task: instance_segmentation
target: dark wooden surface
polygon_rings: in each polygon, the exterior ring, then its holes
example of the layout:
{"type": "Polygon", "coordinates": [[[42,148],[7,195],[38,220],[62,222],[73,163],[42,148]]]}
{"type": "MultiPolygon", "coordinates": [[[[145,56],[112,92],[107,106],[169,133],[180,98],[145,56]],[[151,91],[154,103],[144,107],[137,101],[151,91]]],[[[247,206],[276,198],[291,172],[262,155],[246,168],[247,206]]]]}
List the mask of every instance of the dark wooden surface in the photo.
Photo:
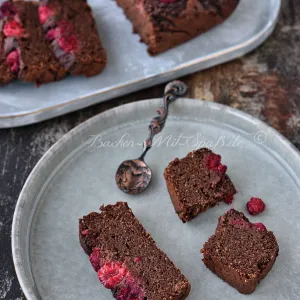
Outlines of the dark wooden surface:
{"type": "MultiPolygon", "coordinates": [[[[189,96],[206,100],[219,102],[237,108],[263,120],[278,130],[300,149],[300,0],[283,0],[283,5],[279,23],[272,37],[262,46],[250,55],[221,66],[183,78],[190,88],[189,96]]],[[[18,300],[25,299],[18,283],[14,270],[11,254],[11,226],[14,209],[20,191],[26,179],[33,167],[50,146],[71,129],[91,117],[110,108],[126,103],[143,99],[160,97],[163,93],[164,84],[156,87],[123,97],[54,119],[30,126],[0,131],[0,271],[0,299],[11,299],[18,300]]]]}

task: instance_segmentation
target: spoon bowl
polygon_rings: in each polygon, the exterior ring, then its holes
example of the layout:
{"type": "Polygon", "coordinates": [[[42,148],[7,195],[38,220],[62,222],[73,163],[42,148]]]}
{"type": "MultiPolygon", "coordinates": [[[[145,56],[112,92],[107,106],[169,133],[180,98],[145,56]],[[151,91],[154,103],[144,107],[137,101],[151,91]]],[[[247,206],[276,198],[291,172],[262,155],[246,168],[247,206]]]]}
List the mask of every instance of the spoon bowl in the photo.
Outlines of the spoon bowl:
{"type": "Polygon", "coordinates": [[[135,159],[133,160],[128,160],[123,162],[119,167],[116,173],[116,183],[120,190],[126,193],[131,194],[136,194],[141,193],[147,188],[150,183],[152,176],[152,171],[143,160],[139,159],[135,159]]]}

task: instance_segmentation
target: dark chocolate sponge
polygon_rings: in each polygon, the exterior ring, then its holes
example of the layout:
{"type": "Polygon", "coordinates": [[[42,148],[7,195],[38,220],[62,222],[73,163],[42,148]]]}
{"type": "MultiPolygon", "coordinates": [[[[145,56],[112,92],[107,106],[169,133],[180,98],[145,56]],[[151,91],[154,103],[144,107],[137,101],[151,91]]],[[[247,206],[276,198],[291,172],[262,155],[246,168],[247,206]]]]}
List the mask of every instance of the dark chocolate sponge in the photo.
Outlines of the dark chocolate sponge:
{"type": "Polygon", "coordinates": [[[267,230],[265,226],[261,223],[251,223],[242,213],[232,209],[219,218],[218,226],[214,235],[209,238],[201,251],[203,254],[203,261],[207,268],[239,291],[240,293],[247,294],[253,293],[259,283],[269,272],[273,266],[279,251],[279,248],[273,232],[267,230]]]}
{"type": "Polygon", "coordinates": [[[221,163],[221,156],[214,154],[210,149],[203,148],[196,151],[189,153],[185,158],[181,159],[177,158],[171,162],[165,170],[164,175],[169,193],[177,214],[182,221],[185,222],[192,219],[209,208],[215,206],[218,202],[223,201],[231,203],[236,192],[235,188],[230,179],[226,173],[227,167],[221,163]]]}

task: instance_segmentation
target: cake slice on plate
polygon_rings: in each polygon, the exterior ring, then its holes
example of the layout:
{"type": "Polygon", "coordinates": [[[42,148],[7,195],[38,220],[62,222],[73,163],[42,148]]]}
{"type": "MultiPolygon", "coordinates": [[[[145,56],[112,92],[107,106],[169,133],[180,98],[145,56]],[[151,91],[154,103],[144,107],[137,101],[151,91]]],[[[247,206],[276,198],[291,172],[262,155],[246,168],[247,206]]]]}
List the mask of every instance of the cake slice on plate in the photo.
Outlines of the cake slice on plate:
{"type": "Polygon", "coordinates": [[[88,215],[79,220],[79,235],[80,243],[85,252],[90,256],[90,261],[93,267],[98,274],[98,278],[104,286],[112,291],[114,298],[121,300],[126,299],[147,300],[160,300],[164,299],[173,300],[183,300],[188,296],[191,287],[187,279],[167,256],[166,254],[159,249],[152,238],[143,227],[133,214],[126,203],[119,202],[113,205],[102,206],[100,214],[95,212],[88,215]]]}
{"type": "Polygon", "coordinates": [[[267,230],[265,226],[261,223],[251,223],[242,213],[232,209],[219,218],[218,226],[214,235],[209,238],[201,251],[203,254],[203,261],[207,268],[236,289],[241,293],[246,294],[253,293],[260,281],[265,278],[273,266],[278,255],[279,249],[276,238],[272,232],[267,230]]]}
{"type": "Polygon", "coordinates": [[[123,8],[124,12],[133,25],[133,30],[140,35],[142,41],[148,45],[148,51],[151,55],[155,55],[191,39],[200,34],[210,29],[225,20],[234,11],[240,0],[116,0],[119,6],[123,8]]]}
{"type": "Polygon", "coordinates": [[[227,166],[221,163],[221,156],[214,153],[211,150],[204,148],[189,153],[185,158],[181,159],[176,158],[171,162],[165,170],[164,174],[169,194],[179,218],[184,222],[186,222],[194,218],[199,214],[214,206],[219,202],[224,201],[228,204],[232,202],[236,190],[228,175],[226,174],[227,166]]]}
{"type": "Polygon", "coordinates": [[[95,21],[92,14],[92,11],[86,0],[43,0],[39,7],[39,13],[40,21],[43,27],[45,39],[49,41],[56,57],[64,67],[73,75],[78,75],[93,76],[99,74],[105,66],[107,60],[106,53],[101,43],[97,30],[95,21]]]}

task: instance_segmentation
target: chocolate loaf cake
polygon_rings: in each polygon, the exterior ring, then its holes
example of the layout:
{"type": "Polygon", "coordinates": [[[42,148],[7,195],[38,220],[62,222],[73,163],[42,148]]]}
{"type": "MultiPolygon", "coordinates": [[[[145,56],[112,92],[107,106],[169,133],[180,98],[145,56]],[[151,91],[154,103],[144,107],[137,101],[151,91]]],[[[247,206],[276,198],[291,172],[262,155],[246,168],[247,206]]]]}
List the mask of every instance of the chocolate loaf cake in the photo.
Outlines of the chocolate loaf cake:
{"type": "Polygon", "coordinates": [[[19,67],[18,64],[19,60],[14,57],[18,57],[18,52],[11,53],[7,53],[5,47],[5,43],[6,37],[4,33],[4,28],[8,18],[13,18],[15,14],[15,10],[10,2],[3,2],[0,7],[0,84],[2,85],[7,83],[16,78],[19,67]]]}
{"type": "Polygon", "coordinates": [[[155,55],[191,39],[200,34],[210,29],[225,20],[234,11],[240,0],[116,0],[119,6],[123,8],[125,14],[132,23],[134,32],[139,34],[142,41],[148,45],[148,51],[151,55],[155,55]]]}
{"type": "Polygon", "coordinates": [[[106,64],[107,59],[105,50],[102,46],[97,30],[95,21],[93,17],[91,9],[86,0],[42,0],[39,9],[40,21],[44,30],[44,36],[51,44],[53,52],[63,67],[67,69],[72,75],[78,75],[93,76],[98,74],[102,71],[106,64]]]}
{"type": "Polygon", "coordinates": [[[158,248],[153,240],[133,214],[126,203],[119,202],[114,205],[101,206],[101,213],[92,213],[79,220],[79,235],[80,243],[85,252],[90,256],[90,261],[95,270],[98,274],[99,279],[106,288],[111,289],[115,299],[160,300],[166,299],[171,300],[183,300],[188,296],[191,287],[188,281],[167,256],[167,255],[158,248]]]}
{"type": "Polygon", "coordinates": [[[248,294],[253,293],[260,281],[265,278],[273,266],[278,255],[279,249],[276,239],[273,233],[267,230],[265,226],[261,223],[252,224],[242,213],[232,209],[219,218],[218,226],[214,235],[209,238],[201,251],[203,254],[203,261],[207,268],[229,284],[243,294],[248,294]]]}
{"type": "Polygon", "coordinates": [[[58,80],[65,76],[66,71],[61,65],[52,52],[49,42],[44,37],[42,29],[39,22],[38,6],[35,2],[21,1],[8,1],[6,5],[10,7],[11,14],[4,20],[3,29],[4,40],[3,45],[4,52],[6,56],[6,61],[12,72],[24,81],[31,82],[42,83],[54,81],[58,80]]]}
{"type": "Polygon", "coordinates": [[[224,201],[229,204],[232,202],[236,190],[228,175],[226,174],[227,166],[221,164],[221,156],[214,154],[210,149],[203,148],[196,151],[190,152],[186,157],[181,160],[177,158],[171,162],[165,170],[164,175],[169,193],[177,214],[184,223],[194,218],[199,214],[214,206],[220,201],[224,201]]]}

